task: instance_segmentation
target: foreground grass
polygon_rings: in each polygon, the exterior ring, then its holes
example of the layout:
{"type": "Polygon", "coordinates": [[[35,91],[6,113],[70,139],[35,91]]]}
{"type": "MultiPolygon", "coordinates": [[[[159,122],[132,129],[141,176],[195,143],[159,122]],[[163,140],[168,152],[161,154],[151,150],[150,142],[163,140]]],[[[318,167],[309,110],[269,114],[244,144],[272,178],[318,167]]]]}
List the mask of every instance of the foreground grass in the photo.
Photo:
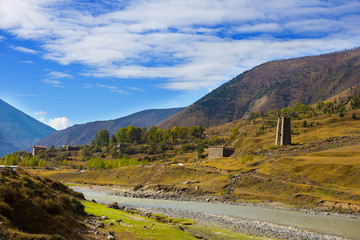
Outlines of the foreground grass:
{"type": "Polygon", "coordinates": [[[88,214],[92,214],[99,217],[104,216],[109,217],[104,222],[106,226],[106,231],[115,231],[115,237],[118,239],[176,239],[197,239],[200,237],[213,240],[224,239],[251,240],[260,240],[265,238],[244,235],[236,233],[211,228],[196,226],[194,221],[183,219],[171,219],[166,217],[162,217],[162,222],[154,219],[127,213],[126,212],[106,207],[106,205],[85,201],[84,200],[85,210],[88,214]],[[116,219],[120,219],[123,221],[116,224],[116,219]],[[108,226],[111,222],[115,224],[112,226],[108,226]]]}

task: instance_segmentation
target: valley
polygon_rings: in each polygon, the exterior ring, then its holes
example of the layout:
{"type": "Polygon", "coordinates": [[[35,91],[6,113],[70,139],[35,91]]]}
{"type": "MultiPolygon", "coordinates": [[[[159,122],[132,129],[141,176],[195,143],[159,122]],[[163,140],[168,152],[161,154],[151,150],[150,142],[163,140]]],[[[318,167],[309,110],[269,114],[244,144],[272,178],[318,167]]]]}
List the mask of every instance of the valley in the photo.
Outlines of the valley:
{"type": "Polygon", "coordinates": [[[258,239],[262,237],[274,239],[360,239],[360,233],[353,226],[357,224],[360,216],[360,100],[358,81],[358,62],[359,48],[351,50],[317,56],[269,62],[259,66],[238,76],[186,108],[143,111],[120,119],[82,124],[51,133],[39,142],[33,153],[23,151],[9,152],[0,159],[1,170],[0,203],[0,234],[11,239],[104,239],[109,237],[107,231],[115,231],[116,238],[139,239],[165,239],[169,233],[176,239],[258,239]],[[289,117],[291,124],[291,145],[275,145],[278,117],[289,117]],[[35,212],[33,222],[41,223],[46,219],[52,223],[48,227],[41,228],[32,224],[27,225],[17,216],[28,216],[35,212]],[[111,203],[107,200],[119,201],[121,210],[114,211],[99,203],[111,203]],[[256,217],[244,214],[232,215],[241,208],[254,213],[256,217]],[[126,219],[125,224],[117,222],[116,215],[126,219]],[[211,210],[198,211],[194,206],[203,209],[210,205],[211,210]],[[14,165],[17,169],[11,170],[5,165],[14,165]],[[101,215],[109,215],[107,219],[101,219],[101,215]],[[316,221],[322,221],[315,228],[316,221]],[[20,204],[26,206],[21,211],[20,204]],[[219,153],[226,150],[227,154],[219,153]]]}

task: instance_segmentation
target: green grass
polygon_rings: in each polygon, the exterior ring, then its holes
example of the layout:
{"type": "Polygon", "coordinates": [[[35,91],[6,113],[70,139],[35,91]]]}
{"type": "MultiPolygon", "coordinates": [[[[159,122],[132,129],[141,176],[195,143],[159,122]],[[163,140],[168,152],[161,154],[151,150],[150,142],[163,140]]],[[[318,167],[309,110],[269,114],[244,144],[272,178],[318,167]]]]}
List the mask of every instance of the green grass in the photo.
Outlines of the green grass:
{"type": "Polygon", "coordinates": [[[198,239],[197,236],[201,236],[213,240],[227,239],[250,240],[260,240],[265,238],[250,236],[222,230],[207,227],[193,226],[194,221],[185,219],[173,219],[159,215],[152,215],[155,216],[161,216],[161,222],[154,219],[127,213],[123,211],[108,208],[103,204],[95,203],[86,201],[82,201],[85,206],[85,211],[89,214],[93,214],[98,217],[105,216],[109,218],[103,221],[106,226],[106,231],[115,231],[115,237],[118,239],[155,239],[153,240],[162,239],[198,239]],[[122,223],[116,223],[116,219],[122,219],[122,223]],[[109,226],[109,222],[113,222],[114,226],[109,226]],[[181,226],[185,231],[182,230],[178,227],[181,226]]]}

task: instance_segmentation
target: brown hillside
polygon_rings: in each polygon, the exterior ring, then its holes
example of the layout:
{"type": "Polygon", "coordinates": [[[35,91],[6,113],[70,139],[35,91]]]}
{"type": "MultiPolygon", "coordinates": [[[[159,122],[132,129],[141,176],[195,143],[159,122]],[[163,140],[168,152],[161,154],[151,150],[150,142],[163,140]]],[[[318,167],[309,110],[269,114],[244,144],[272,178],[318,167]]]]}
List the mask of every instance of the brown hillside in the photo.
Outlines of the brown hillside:
{"type": "Polygon", "coordinates": [[[214,90],[190,106],[157,125],[162,128],[170,128],[175,125],[182,126],[189,126],[200,125],[205,127],[227,123],[247,116],[252,111],[262,112],[267,113],[268,111],[293,105],[297,102],[308,104],[327,99],[347,89],[351,88],[356,92],[360,79],[360,48],[316,56],[312,56],[285,60],[267,62],[239,75],[233,79],[214,90]]]}

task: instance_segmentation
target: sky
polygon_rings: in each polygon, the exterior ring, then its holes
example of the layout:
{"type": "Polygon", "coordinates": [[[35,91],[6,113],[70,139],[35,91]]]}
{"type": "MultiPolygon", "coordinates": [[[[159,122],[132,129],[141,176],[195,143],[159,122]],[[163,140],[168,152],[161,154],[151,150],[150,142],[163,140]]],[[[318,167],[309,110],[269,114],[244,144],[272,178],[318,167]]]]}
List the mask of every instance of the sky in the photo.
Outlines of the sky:
{"type": "Polygon", "coordinates": [[[182,107],[188,106],[208,93],[239,74],[267,61],[326,53],[360,47],[360,0],[316,0],[183,0],[76,0],[0,0],[0,98],[33,117],[59,130],[77,124],[94,121],[114,119],[147,109],[182,107]]]}

